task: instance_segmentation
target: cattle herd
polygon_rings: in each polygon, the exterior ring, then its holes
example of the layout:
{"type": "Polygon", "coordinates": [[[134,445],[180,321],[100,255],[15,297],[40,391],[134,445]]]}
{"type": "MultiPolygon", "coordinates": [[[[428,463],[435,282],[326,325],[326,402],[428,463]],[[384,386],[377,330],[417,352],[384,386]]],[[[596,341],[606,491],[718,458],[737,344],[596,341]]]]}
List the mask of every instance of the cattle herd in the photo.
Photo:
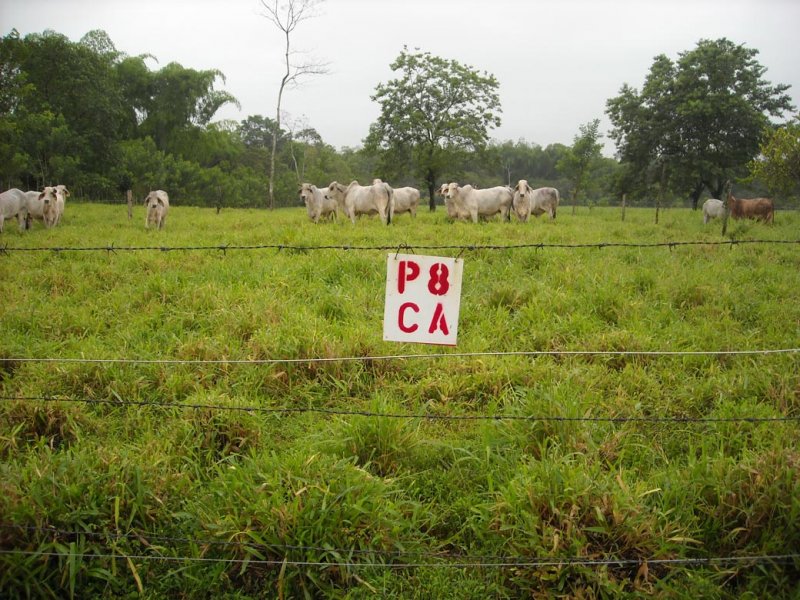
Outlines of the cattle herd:
{"type": "MultiPolygon", "coordinates": [[[[322,189],[308,183],[300,184],[299,195],[306,207],[309,218],[316,224],[321,219],[335,219],[340,212],[355,224],[358,216],[378,214],[383,224],[390,224],[395,216],[406,212],[415,218],[420,199],[420,191],[412,187],[394,188],[380,179],[375,179],[370,186],[362,186],[356,180],[346,186],[335,181],[322,189]]],[[[437,193],[443,198],[448,217],[454,220],[471,220],[475,223],[499,214],[503,220],[510,221],[512,212],[525,223],[530,215],[539,216],[546,213],[555,221],[559,198],[559,191],[553,187],[532,188],[526,180],[520,180],[515,187],[501,186],[484,189],[456,183],[443,184],[437,193]]],[[[0,234],[6,219],[17,218],[20,230],[30,229],[33,220],[41,220],[47,229],[58,225],[64,213],[67,198],[70,194],[65,185],[46,186],[42,191],[24,191],[14,188],[0,193],[0,234]]],[[[772,223],[774,219],[774,203],[769,198],[737,199],[728,191],[727,200],[707,199],[702,208],[704,225],[713,219],[729,216],[734,219],[748,218],[772,223]]],[[[169,207],[168,194],[162,190],[150,191],[145,199],[146,213],[145,227],[164,228],[169,207]]]]}
{"type": "MultiPolygon", "coordinates": [[[[41,220],[46,228],[54,227],[60,223],[65,210],[66,198],[71,194],[65,185],[46,186],[42,191],[30,191],[24,192],[14,187],[0,194],[0,233],[2,233],[5,220],[14,218],[18,220],[20,231],[31,229],[32,220],[41,220]]],[[[144,201],[146,208],[146,214],[145,227],[148,228],[152,225],[160,229],[164,227],[169,206],[168,194],[162,190],[150,191],[144,201]]]]}
{"type": "MultiPolygon", "coordinates": [[[[395,215],[408,212],[412,217],[416,216],[420,198],[420,191],[412,187],[395,188],[379,179],[375,179],[370,186],[362,186],[356,180],[346,186],[335,181],[323,189],[308,183],[300,184],[299,195],[306,207],[309,218],[316,224],[322,218],[334,219],[340,211],[355,224],[357,215],[378,215],[384,224],[390,224],[395,215]]],[[[554,188],[531,188],[526,180],[520,180],[515,188],[500,186],[487,189],[478,189],[471,185],[461,186],[457,183],[443,184],[438,193],[444,200],[448,216],[455,220],[471,220],[476,223],[481,218],[490,218],[498,214],[505,220],[510,220],[512,210],[521,221],[527,221],[530,214],[537,216],[546,213],[555,220],[560,193],[554,188]]]]}

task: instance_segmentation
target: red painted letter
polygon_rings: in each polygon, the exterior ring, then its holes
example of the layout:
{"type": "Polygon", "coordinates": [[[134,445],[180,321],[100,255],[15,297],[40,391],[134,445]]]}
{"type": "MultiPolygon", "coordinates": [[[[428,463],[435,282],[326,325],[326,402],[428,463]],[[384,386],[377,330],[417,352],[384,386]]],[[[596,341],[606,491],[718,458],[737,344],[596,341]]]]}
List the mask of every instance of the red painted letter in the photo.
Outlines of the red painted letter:
{"type": "Polygon", "coordinates": [[[404,314],[407,309],[412,309],[415,313],[419,313],[419,308],[415,303],[408,302],[401,305],[399,309],[398,316],[398,325],[399,329],[405,333],[412,333],[418,329],[418,325],[416,324],[406,325],[404,321],[404,314]]]}
{"type": "Polygon", "coordinates": [[[420,267],[416,262],[402,260],[404,261],[400,261],[398,283],[398,293],[403,294],[405,290],[405,285],[406,281],[412,281],[418,277],[420,272],[420,267]]]}
{"type": "Polygon", "coordinates": [[[444,335],[449,335],[449,329],[445,317],[442,303],[437,303],[435,311],[429,327],[429,333],[434,333],[438,329],[440,329],[444,335]]]}

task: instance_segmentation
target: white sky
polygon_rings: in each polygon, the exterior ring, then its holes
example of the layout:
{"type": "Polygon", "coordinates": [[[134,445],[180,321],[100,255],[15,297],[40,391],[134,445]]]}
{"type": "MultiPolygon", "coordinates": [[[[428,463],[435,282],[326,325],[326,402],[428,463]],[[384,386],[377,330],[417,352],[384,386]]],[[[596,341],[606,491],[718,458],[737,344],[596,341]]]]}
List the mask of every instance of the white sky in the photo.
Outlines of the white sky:
{"type": "MultiPolygon", "coordinates": [[[[679,52],[693,49],[699,40],[724,37],[760,51],[757,60],[768,69],[765,77],[769,82],[790,84],[793,103],[800,106],[800,66],[797,33],[800,22],[800,0],[338,0],[324,0],[315,17],[301,24],[292,37],[293,48],[307,52],[314,59],[330,63],[328,75],[315,77],[284,95],[283,108],[296,120],[315,128],[326,142],[339,148],[360,146],[380,110],[370,98],[377,85],[395,77],[389,66],[406,45],[492,73],[499,80],[503,125],[490,133],[495,140],[524,140],[544,146],[557,142],[570,145],[580,125],[599,117],[604,134],[611,127],[604,113],[606,100],[618,94],[623,82],[640,88],[655,55],[663,53],[675,61],[679,52]]],[[[152,70],[174,61],[196,70],[219,69],[227,78],[215,87],[228,91],[241,101],[241,111],[232,106],[221,109],[217,118],[240,120],[256,113],[273,118],[282,70],[283,39],[277,28],[265,18],[259,0],[1,0],[0,5],[0,34],[5,35],[15,27],[22,35],[52,29],[76,41],[93,28],[106,30],[117,49],[130,55],[153,54],[160,63],[147,62],[152,70]]],[[[606,153],[613,154],[613,145],[608,142],[606,153]]]]}

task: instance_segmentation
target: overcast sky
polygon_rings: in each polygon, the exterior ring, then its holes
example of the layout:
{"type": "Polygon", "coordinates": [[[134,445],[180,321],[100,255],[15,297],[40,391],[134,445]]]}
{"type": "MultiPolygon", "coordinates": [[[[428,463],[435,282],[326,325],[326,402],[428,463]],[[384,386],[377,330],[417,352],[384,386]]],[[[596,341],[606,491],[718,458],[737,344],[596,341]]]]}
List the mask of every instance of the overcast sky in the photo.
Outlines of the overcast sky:
{"type": "MultiPolygon", "coordinates": [[[[797,33],[800,22],[800,0],[326,0],[320,4],[315,17],[301,24],[292,36],[292,47],[329,64],[329,75],[312,78],[284,96],[283,108],[295,120],[316,129],[327,143],[339,147],[360,145],[378,114],[378,105],[370,99],[377,85],[395,77],[389,66],[406,45],[492,73],[499,80],[503,125],[490,133],[495,140],[524,140],[544,146],[556,142],[570,145],[581,124],[601,117],[601,131],[606,134],[610,125],[604,113],[606,100],[616,95],[624,82],[639,89],[656,55],[663,53],[674,60],[680,52],[694,48],[699,40],[724,37],[760,51],[758,61],[768,69],[765,76],[769,82],[789,84],[794,105],[800,104],[800,66],[797,33]]],[[[241,120],[254,113],[273,117],[282,70],[283,39],[276,27],[265,18],[259,0],[1,0],[0,27],[4,36],[15,27],[22,35],[52,29],[77,42],[88,30],[105,29],[119,51],[132,55],[151,53],[159,62],[147,62],[153,71],[173,61],[198,70],[219,69],[227,79],[216,84],[240,100],[241,111],[232,106],[221,109],[217,118],[241,120]]]]}

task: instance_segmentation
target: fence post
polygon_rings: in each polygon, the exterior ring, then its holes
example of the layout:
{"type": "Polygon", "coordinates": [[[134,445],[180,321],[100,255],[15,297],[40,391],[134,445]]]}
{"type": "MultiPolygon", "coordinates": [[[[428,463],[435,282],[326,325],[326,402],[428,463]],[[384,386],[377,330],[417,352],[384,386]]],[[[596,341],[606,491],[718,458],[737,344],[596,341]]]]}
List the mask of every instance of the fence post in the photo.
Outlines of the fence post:
{"type": "Polygon", "coordinates": [[[129,189],[126,192],[126,197],[128,209],[128,219],[131,220],[132,218],[132,210],[133,202],[132,191],[133,190],[129,189]]]}
{"type": "Polygon", "coordinates": [[[626,202],[626,200],[627,194],[623,194],[622,197],[622,212],[621,219],[624,223],[625,220],[626,202]]]}

